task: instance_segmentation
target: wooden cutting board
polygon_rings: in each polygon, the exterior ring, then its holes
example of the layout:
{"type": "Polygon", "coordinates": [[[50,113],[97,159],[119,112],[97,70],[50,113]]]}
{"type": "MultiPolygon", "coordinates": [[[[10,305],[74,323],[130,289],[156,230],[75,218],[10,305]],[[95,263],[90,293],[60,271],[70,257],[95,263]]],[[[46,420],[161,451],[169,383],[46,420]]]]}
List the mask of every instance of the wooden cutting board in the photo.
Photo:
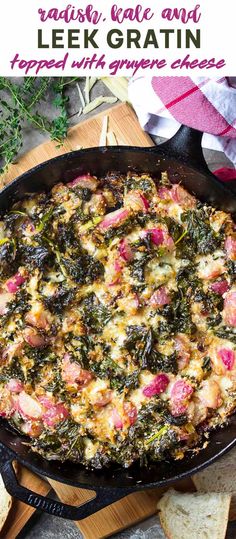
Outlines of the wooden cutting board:
{"type": "MultiPolygon", "coordinates": [[[[58,148],[53,142],[47,142],[35,148],[20,158],[17,164],[11,166],[7,174],[0,179],[0,186],[5,185],[22,173],[40,163],[51,158],[76,149],[98,146],[104,115],[109,117],[109,129],[115,133],[119,145],[153,146],[153,142],[147,134],[143,132],[133,111],[128,104],[120,104],[85,121],[70,129],[68,136],[62,147],[58,148]]],[[[76,523],[85,539],[103,539],[141,521],[156,513],[156,503],[166,489],[156,489],[132,494],[82,521],[76,523]]],[[[91,491],[70,487],[51,480],[46,482],[25,469],[22,468],[19,479],[24,485],[40,494],[46,495],[52,487],[62,501],[69,504],[79,506],[91,498],[91,491]]],[[[1,537],[5,539],[15,539],[18,534],[34,512],[32,508],[20,502],[15,500],[9,518],[3,531],[1,537]]],[[[193,491],[194,487],[190,478],[175,485],[179,489],[185,491],[193,491]]],[[[236,518],[236,513],[234,509],[231,517],[236,518]]]]}

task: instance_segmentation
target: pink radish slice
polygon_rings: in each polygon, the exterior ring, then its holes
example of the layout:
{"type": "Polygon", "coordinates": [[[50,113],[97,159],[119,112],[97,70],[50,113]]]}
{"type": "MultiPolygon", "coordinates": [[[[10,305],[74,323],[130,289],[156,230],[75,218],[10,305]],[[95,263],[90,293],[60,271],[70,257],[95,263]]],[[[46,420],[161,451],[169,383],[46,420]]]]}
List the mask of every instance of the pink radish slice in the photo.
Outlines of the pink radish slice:
{"type": "Polygon", "coordinates": [[[161,229],[151,229],[150,231],[151,235],[151,239],[154,244],[158,246],[164,243],[165,236],[164,235],[164,231],[161,229]]]}
{"type": "Polygon", "coordinates": [[[81,386],[81,388],[86,386],[93,378],[94,377],[92,373],[86,370],[82,369],[79,365],[74,362],[72,362],[71,363],[69,354],[65,354],[63,361],[62,370],[62,377],[64,381],[70,384],[77,383],[81,386]]]}
{"type": "Polygon", "coordinates": [[[23,391],[19,394],[18,401],[18,407],[20,414],[24,417],[32,419],[37,419],[41,418],[43,414],[43,410],[41,405],[38,400],[35,399],[23,391]]]}
{"type": "Polygon", "coordinates": [[[187,406],[183,404],[180,401],[179,403],[175,402],[171,402],[171,413],[174,417],[178,417],[178,416],[186,414],[187,410],[187,406]]]}
{"type": "Polygon", "coordinates": [[[195,198],[191,195],[181,186],[177,184],[174,184],[171,190],[171,197],[173,201],[184,206],[186,208],[190,209],[195,207],[196,203],[196,202],[195,198]]]}
{"type": "Polygon", "coordinates": [[[236,291],[230,291],[226,296],[224,301],[224,305],[223,316],[225,324],[229,326],[236,327],[236,291]]]}
{"type": "Polygon", "coordinates": [[[23,341],[21,342],[15,343],[11,345],[10,345],[5,349],[2,352],[2,359],[10,361],[14,356],[18,357],[21,351],[22,351],[23,345],[24,344],[23,341]]]}
{"type": "Polygon", "coordinates": [[[129,208],[134,212],[141,211],[145,213],[147,212],[150,206],[149,202],[143,194],[138,191],[130,191],[125,195],[124,202],[125,206],[129,208]]]}
{"type": "Polygon", "coordinates": [[[43,407],[47,409],[49,409],[53,407],[55,403],[53,397],[50,397],[46,395],[40,395],[42,396],[38,396],[38,400],[43,407]]]}
{"type": "Polygon", "coordinates": [[[181,403],[187,399],[191,396],[193,392],[193,388],[187,383],[183,380],[178,380],[173,386],[171,390],[171,400],[177,403],[181,403]]]}
{"type": "Polygon", "coordinates": [[[170,304],[170,297],[165,287],[160,287],[152,296],[150,299],[150,302],[151,306],[156,307],[160,307],[170,304]]]}
{"type": "Polygon", "coordinates": [[[92,191],[96,191],[98,184],[98,182],[96,178],[88,174],[89,175],[83,175],[76,178],[71,182],[67,184],[69,188],[70,187],[72,188],[74,187],[78,187],[90,189],[92,191]]]}
{"type": "Polygon", "coordinates": [[[143,389],[143,393],[146,397],[150,398],[161,393],[165,392],[166,389],[169,383],[169,379],[167,375],[165,374],[159,374],[161,375],[157,375],[155,379],[147,386],[143,389]]]}
{"type": "Polygon", "coordinates": [[[43,415],[42,419],[45,425],[49,427],[53,427],[58,423],[64,420],[68,417],[69,413],[66,407],[62,403],[56,404],[58,405],[53,406],[46,411],[43,415]]]}
{"type": "Polygon", "coordinates": [[[150,203],[149,202],[144,195],[141,194],[140,196],[143,203],[143,207],[144,211],[146,211],[147,212],[150,206],[150,203]]]}
{"type": "Polygon", "coordinates": [[[175,337],[175,347],[178,357],[178,366],[180,370],[184,369],[189,363],[191,354],[190,353],[190,344],[188,338],[184,335],[180,334],[175,337]]]}
{"type": "Polygon", "coordinates": [[[157,229],[148,229],[143,232],[142,231],[141,237],[144,237],[150,234],[151,240],[153,244],[159,247],[161,245],[165,246],[169,250],[173,249],[175,245],[173,240],[165,230],[156,228],[157,229]]]}
{"type": "Polygon", "coordinates": [[[29,311],[25,316],[25,320],[28,324],[37,328],[40,329],[46,330],[50,328],[50,314],[46,311],[42,309],[41,311],[36,314],[33,314],[33,313],[29,311]]]}
{"type": "Polygon", "coordinates": [[[17,274],[10,278],[5,284],[8,291],[9,292],[13,294],[17,292],[22,284],[26,281],[25,277],[24,277],[19,273],[17,273],[17,274]]]}
{"type": "Polygon", "coordinates": [[[138,413],[137,410],[136,406],[133,403],[129,402],[125,402],[124,405],[124,411],[129,420],[129,422],[130,426],[134,425],[136,421],[138,413]]]}
{"type": "Polygon", "coordinates": [[[218,355],[219,355],[227,370],[231,371],[233,369],[235,362],[235,354],[233,350],[225,348],[223,348],[218,351],[218,355]]]}
{"type": "Polygon", "coordinates": [[[6,388],[12,393],[16,393],[16,394],[21,392],[22,390],[23,392],[23,384],[20,380],[16,379],[12,379],[7,383],[6,388]]]}
{"type": "Polygon", "coordinates": [[[225,280],[221,280],[223,281],[217,281],[214,283],[212,283],[210,287],[213,292],[217,294],[222,295],[226,293],[229,289],[229,285],[227,281],[225,280]]]}
{"type": "Polygon", "coordinates": [[[120,273],[122,270],[122,266],[119,260],[117,258],[114,262],[114,269],[116,273],[120,273]]]}
{"type": "Polygon", "coordinates": [[[45,347],[47,343],[47,338],[42,335],[34,328],[30,327],[28,327],[24,329],[23,333],[23,337],[26,343],[30,345],[31,347],[36,348],[41,348],[45,347]]]}
{"type": "Polygon", "coordinates": [[[236,239],[230,236],[226,239],[225,244],[225,246],[224,247],[227,253],[228,257],[232,260],[236,260],[236,239]]]}
{"type": "Polygon", "coordinates": [[[123,423],[121,418],[116,408],[114,408],[112,412],[112,421],[116,429],[120,430],[123,429],[123,423]]]}
{"type": "Polygon", "coordinates": [[[121,257],[125,262],[129,262],[133,260],[134,256],[134,254],[127,240],[128,239],[124,239],[120,242],[118,250],[121,257]]]}
{"type": "Polygon", "coordinates": [[[156,228],[157,229],[150,229],[146,230],[141,233],[141,237],[145,237],[150,234],[151,240],[156,246],[159,246],[163,244],[164,240],[164,231],[165,230],[156,228]]]}
{"type": "Polygon", "coordinates": [[[117,210],[106,215],[103,220],[98,226],[99,229],[104,232],[110,228],[119,226],[125,222],[129,216],[131,212],[127,209],[122,208],[118,210],[117,210]]]}
{"type": "Polygon", "coordinates": [[[160,187],[158,190],[158,197],[163,200],[170,200],[171,198],[171,191],[165,187],[160,187]]]}

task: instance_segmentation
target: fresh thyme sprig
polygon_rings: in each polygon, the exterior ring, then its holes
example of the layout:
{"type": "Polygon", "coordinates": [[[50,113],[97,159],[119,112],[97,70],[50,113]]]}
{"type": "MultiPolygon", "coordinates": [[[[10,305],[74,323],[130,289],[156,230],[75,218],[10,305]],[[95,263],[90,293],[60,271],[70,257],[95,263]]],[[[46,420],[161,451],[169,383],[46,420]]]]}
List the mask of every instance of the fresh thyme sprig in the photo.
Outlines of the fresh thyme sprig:
{"type": "Polygon", "coordinates": [[[46,78],[26,77],[22,83],[17,84],[8,78],[0,77],[0,164],[1,162],[0,174],[7,170],[10,163],[14,162],[23,144],[23,139],[22,130],[23,126],[29,125],[49,135],[52,140],[61,145],[67,134],[69,125],[68,104],[69,99],[65,93],[67,85],[76,82],[77,78],[69,80],[63,77],[57,78],[46,78]],[[49,96],[55,109],[55,118],[50,120],[38,110],[49,96]]]}

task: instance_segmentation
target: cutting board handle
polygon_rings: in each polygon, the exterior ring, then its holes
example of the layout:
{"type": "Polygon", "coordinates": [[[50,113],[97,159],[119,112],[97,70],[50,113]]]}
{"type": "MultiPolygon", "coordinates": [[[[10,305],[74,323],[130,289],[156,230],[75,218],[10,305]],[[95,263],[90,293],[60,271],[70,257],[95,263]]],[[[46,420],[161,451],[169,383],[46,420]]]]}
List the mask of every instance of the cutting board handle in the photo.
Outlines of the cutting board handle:
{"type": "MultiPolygon", "coordinates": [[[[96,488],[95,497],[79,507],[75,507],[38,494],[19,484],[12,463],[15,458],[15,455],[0,443],[0,471],[6,488],[9,494],[30,506],[54,516],[62,517],[62,518],[76,521],[84,519],[128,495],[132,491],[128,489],[110,489],[96,488]]],[[[94,489],[89,489],[93,492],[94,489]]]]}
{"type": "Polygon", "coordinates": [[[202,142],[203,132],[197,130],[186,126],[182,125],[177,132],[172,138],[165,142],[157,146],[157,150],[160,150],[169,155],[174,157],[179,160],[182,160],[187,165],[195,167],[199,170],[205,173],[211,174],[208,167],[206,162],[204,156],[201,143],[202,142]]]}

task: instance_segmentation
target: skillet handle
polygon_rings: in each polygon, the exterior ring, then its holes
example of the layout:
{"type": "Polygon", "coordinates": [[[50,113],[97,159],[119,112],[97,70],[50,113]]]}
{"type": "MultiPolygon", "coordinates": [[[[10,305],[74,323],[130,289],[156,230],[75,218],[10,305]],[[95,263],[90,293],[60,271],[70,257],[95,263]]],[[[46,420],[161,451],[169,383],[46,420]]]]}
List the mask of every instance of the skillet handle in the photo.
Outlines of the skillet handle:
{"type": "Polygon", "coordinates": [[[182,125],[175,135],[172,138],[156,147],[158,151],[160,150],[182,161],[187,165],[195,167],[199,170],[206,173],[211,174],[208,167],[204,157],[202,148],[201,144],[203,135],[203,133],[195,129],[182,125]]]}
{"type": "MultiPolygon", "coordinates": [[[[71,506],[36,493],[19,484],[12,464],[15,456],[0,443],[0,471],[6,488],[9,494],[30,506],[45,513],[66,519],[73,520],[82,520],[111,504],[123,498],[132,491],[128,489],[105,489],[99,488],[96,492],[96,497],[79,507],[71,506]]],[[[92,488],[90,492],[94,492],[92,488]]]]}

